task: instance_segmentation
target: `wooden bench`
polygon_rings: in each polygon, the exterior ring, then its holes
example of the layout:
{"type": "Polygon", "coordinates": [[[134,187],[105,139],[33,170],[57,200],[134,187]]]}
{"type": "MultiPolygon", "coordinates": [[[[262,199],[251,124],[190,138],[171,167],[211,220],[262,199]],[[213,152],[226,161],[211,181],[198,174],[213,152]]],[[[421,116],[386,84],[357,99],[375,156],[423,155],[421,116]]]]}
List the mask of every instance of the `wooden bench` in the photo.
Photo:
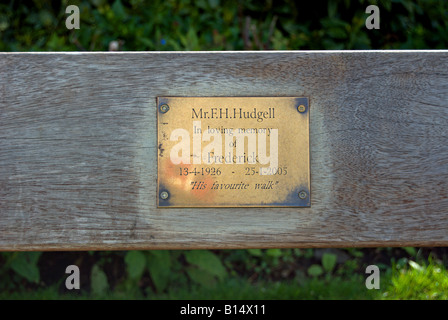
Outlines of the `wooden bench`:
{"type": "Polygon", "coordinates": [[[436,51],[190,52],[56,53],[0,53],[0,250],[111,250],[219,248],[417,246],[448,246],[448,50],[436,51]],[[160,96],[304,96],[310,98],[311,208],[156,208],[157,186],[156,98],[160,96]]]}

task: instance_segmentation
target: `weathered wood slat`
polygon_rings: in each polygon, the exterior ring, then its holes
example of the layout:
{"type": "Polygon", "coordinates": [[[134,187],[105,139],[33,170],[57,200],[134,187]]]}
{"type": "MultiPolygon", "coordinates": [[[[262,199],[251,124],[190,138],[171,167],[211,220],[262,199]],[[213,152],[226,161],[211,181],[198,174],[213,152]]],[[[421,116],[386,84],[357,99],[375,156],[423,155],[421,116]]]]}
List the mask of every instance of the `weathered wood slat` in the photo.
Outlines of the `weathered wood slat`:
{"type": "Polygon", "coordinates": [[[427,246],[448,246],[448,51],[374,51],[336,52],[237,52],[111,53],[0,53],[0,250],[55,250],[270,247],[427,246]],[[157,150],[156,145],[156,96],[305,96],[310,98],[311,208],[234,208],[156,209],[157,150]]]}

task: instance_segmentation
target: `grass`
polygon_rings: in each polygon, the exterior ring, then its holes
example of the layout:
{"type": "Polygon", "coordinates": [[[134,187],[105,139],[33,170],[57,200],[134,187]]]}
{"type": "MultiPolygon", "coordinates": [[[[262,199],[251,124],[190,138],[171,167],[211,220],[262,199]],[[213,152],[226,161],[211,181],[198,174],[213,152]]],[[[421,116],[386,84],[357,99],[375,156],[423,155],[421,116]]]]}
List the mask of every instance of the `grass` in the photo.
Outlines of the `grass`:
{"type": "Polygon", "coordinates": [[[29,291],[25,290],[11,293],[4,292],[0,294],[0,300],[11,299],[36,299],[41,300],[74,299],[131,299],[196,300],[210,299],[213,300],[274,300],[278,299],[287,300],[295,300],[314,299],[319,300],[342,299],[373,299],[378,295],[374,292],[366,289],[364,285],[364,280],[362,276],[357,276],[350,280],[335,277],[328,281],[320,279],[308,279],[302,282],[261,282],[253,284],[239,278],[233,278],[219,284],[211,288],[206,288],[200,286],[169,288],[166,293],[158,294],[150,292],[145,298],[141,293],[134,291],[123,291],[117,290],[101,295],[94,295],[84,292],[70,292],[58,293],[58,288],[54,286],[34,291],[29,291]]]}
{"type": "Polygon", "coordinates": [[[335,277],[328,281],[320,279],[308,279],[302,282],[295,281],[281,282],[261,282],[254,284],[238,279],[232,279],[206,291],[201,287],[196,287],[187,291],[183,289],[173,290],[166,295],[156,298],[181,300],[186,299],[215,299],[224,300],[228,299],[245,300],[272,300],[276,299],[289,300],[295,300],[314,299],[318,300],[341,299],[371,299],[375,296],[366,289],[362,278],[358,276],[350,280],[335,277]]]}
{"type": "Polygon", "coordinates": [[[448,273],[446,269],[443,265],[436,263],[430,259],[428,265],[420,265],[413,261],[409,261],[409,266],[400,270],[395,270],[394,274],[391,280],[391,284],[385,291],[383,295],[383,299],[430,300],[448,300],[448,273]]]}

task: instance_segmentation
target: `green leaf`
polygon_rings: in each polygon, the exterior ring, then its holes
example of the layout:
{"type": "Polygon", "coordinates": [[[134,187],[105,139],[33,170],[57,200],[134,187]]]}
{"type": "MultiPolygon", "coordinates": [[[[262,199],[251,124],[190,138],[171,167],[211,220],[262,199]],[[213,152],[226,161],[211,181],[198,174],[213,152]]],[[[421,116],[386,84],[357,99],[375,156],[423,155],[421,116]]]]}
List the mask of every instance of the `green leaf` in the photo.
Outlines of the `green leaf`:
{"type": "Polygon", "coordinates": [[[188,263],[196,266],[200,269],[218,277],[218,279],[222,280],[226,277],[227,273],[225,268],[217,256],[211,252],[207,250],[194,250],[185,252],[185,257],[188,263]]]}
{"type": "Polygon", "coordinates": [[[170,251],[165,251],[159,250],[161,251],[150,251],[150,254],[148,258],[148,269],[152,280],[158,292],[163,291],[167,286],[169,282],[171,274],[171,266],[170,251]]]}
{"type": "Polygon", "coordinates": [[[323,274],[323,270],[321,266],[316,264],[312,265],[308,268],[308,274],[313,277],[317,277],[323,274]]]}
{"type": "Polygon", "coordinates": [[[116,17],[119,19],[123,19],[126,17],[126,13],[124,8],[120,0],[116,0],[112,6],[112,10],[114,13],[115,17],[116,17]]]}
{"type": "Polygon", "coordinates": [[[412,256],[416,256],[417,252],[415,248],[413,247],[403,247],[403,248],[408,254],[412,256]]]}
{"type": "Polygon", "coordinates": [[[146,259],[144,254],[140,251],[130,251],[126,254],[125,258],[125,262],[127,267],[127,271],[130,278],[135,280],[139,280],[141,277],[144,271],[146,263],[146,259]]]}
{"type": "Polygon", "coordinates": [[[247,249],[248,253],[253,256],[260,257],[262,256],[262,252],[261,249],[247,249]]]}
{"type": "Polygon", "coordinates": [[[266,255],[272,257],[278,257],[282,256],[282,251],[279,249],[267,249],[266,251],[266,255]]]}
{"type": "Polygon", "coordinates": [[[192,281],[206,287],[210,288],[216,285],[216,278],[211,274],[207,272],[203,272],[203,271],[197,268],[193,267],[188,267],[186,270],[188,275],[192,281]]]}
{"type": "Polygon", "coordinates": [[[109,287],[108,280],[106,274],[101,269],[98,265],[94,265],[91,272],[91,286],[92,294],[96,296],[104,295],[108,289],[109,287]]]}
{"type": "Polygon", "coordinates": [[[11,267],[15,272],[29,281],[34,283],[38,283],[40,279],[39,269],[37,265],[38,260],[42,252],[20,252],[11,260],[11,267]]]}
{"type": "Polygon", "coordinates": [[[325,271],[330,272],[333,270],[336,264],[337,260],[337,256],[334,254],[328,253],[324,253],[322,257],[322,265],[325,271]]]}

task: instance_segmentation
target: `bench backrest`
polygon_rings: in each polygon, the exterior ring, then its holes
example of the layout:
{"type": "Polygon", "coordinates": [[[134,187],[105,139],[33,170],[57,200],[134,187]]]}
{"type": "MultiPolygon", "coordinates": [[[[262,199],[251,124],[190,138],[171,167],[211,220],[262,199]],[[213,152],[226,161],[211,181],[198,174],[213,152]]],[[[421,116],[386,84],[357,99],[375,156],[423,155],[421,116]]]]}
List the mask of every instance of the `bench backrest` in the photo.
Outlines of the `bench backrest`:
{"type": "Polygon", "coordinates": [[[448,51],[324,51],[320,52],[166,52],[114,53],[0,53],[0,250],[93,250],[282,247],[448,246],[448,51]],[[310,130],[311,207],[304,208],[157,208],[157,111],[156,98],[162,96],[214,97],[225,96],[308,96],[311,105],[310,130]]]}

